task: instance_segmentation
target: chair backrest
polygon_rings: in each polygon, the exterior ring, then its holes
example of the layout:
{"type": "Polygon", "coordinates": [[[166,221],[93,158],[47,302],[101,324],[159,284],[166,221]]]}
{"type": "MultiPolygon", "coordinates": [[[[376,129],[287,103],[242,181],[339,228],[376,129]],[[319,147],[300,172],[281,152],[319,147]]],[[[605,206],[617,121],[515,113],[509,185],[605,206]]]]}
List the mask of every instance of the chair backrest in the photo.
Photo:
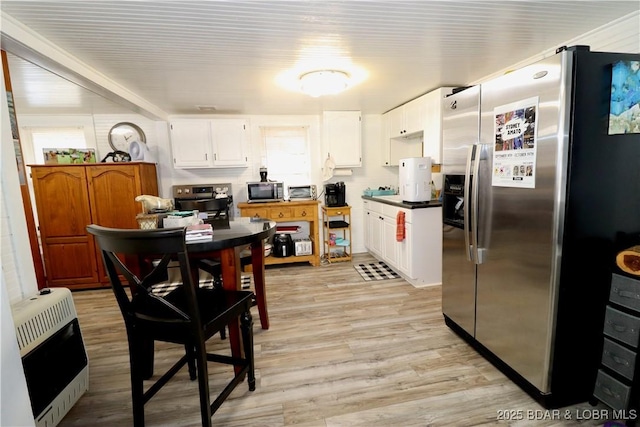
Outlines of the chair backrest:
{"type": "Polygon", "coordinates": [[[117,229],[104,227],[92,224],[87,227],[87,231],[95,237],[101,250],[103,261],[113,290],[126,323],[133,322],[137,319],[144,319],[149,321],[170,323],[199,321],[198,305],[185,242],[185,229],[178,228],[145,230],[133,229],[117,229]],[[185,300],[179,307],[171,301],[153,293],[151,287],[167,279],[167,267],[171,261],[178,261],[183,289],[181,293],[185,300]],[[129,297],[124,283],[128,284],[131,296],[129,297]],[[121,282],[121,275],[126,279],[125,283],[121,282]]]}

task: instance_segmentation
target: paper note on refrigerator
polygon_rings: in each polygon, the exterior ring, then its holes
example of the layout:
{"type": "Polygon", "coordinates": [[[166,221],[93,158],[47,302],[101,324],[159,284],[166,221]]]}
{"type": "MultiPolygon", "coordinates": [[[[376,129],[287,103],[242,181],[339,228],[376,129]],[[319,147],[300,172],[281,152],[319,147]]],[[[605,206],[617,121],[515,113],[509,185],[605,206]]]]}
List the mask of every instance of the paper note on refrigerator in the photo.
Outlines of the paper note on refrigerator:
{"type": "Polygon", "coordinates": [[[494,127],[495,143],[493,152],[492,181],[492,186],[527,188],[535,188],[537,123],[538,104],[539,98],[535,97],[494,108],[495,123],[494,127]]]}

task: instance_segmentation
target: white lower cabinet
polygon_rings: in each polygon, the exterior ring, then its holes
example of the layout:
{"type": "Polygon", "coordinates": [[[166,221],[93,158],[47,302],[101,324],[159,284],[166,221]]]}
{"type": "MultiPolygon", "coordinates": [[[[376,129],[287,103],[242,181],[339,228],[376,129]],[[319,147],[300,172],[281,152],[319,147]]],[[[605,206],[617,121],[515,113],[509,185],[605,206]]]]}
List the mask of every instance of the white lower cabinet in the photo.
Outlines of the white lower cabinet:
{"type": "Polygon", "coordinates": [[[416,286],[424,286],[440,284],[442,280],[442,207],[433,207],[417,209],[408,209],[384,203],[364,199],[365,233],[365,247],[377,258],[385,262],[407,280],[416,286]],[[400,210],[405,213],[405,238],[399,243],[396,238],[397,226],[397,214],[400,210]]]}
{"type": "Polygon", "coordinates": [[[413,239],[412,236],[412,228],[413,228],[411,223],[405,223],[405,231],[406,237],[404,241],[398,243],[397,247],[398,251],[397,255],[398,261],[397,265],[401,272],[409,276],[413,275],[412,274],[411,269],[411,244],[413,239]]]}
{"type": "Polygon", "coordinates": [[[398,245],[396,239],[396,233],[397,223],[395,217],[393,218],[387,216],[383,216],[381,221],[382,225],[383,256],[386,261],[395,266],[398,266],[398,245]]]}
{"type": "Polygon", "coordinates": [[[383,252],[382,245],[382,222],[381,209],[378,211],[368,208],[373,204],[365,200],[364,205],[365,241],[365,246],[369,251],[374,253],[377,255],[382,256],[383,252]]]}

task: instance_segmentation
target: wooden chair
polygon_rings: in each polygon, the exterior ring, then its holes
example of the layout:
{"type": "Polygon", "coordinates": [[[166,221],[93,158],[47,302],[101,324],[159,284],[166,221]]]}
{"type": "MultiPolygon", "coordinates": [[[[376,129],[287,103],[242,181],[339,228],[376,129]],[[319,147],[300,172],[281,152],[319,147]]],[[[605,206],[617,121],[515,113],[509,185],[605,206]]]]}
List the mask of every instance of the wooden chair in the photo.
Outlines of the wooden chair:
{"type": "Polygon", "coordinates": [[[250,391],[255,390],[255,383],[251,308],[253,293],[249,291],[230,291],[214,287],[213,289],[200,288],[193,279],[183,229],[128,230],[112,229],[90,224],[87,229],[97,240],[112,287],[123,316],[127,332],[130,358],[134,427],[144,426],[144,405],[187,363],[191,380],[198,378],[202,426],[212,426],[211,417],[238,384],[247,376],[250,391]],[[241,327],[244,357],[238,358],[206,352],[206,340],[232,322],[239,322],[241,327]],[[143,381],[153,376],[153,341],[170,342],[184,345],[186,354],[145,391],[143,381]],[[232,379],[212,403],[210,400],[207,361],[217,362],[234,365],[237,371],[232,379]],[[183,285],[161,297],[150,291],[151,287],[165,279],[167,266],[173,259],[179,262],[183,285]],[[149,272],[143,276],[138,272],[143,259],[161,259],[154,267],[150,262],[149,272]],[[121,275],[125,277],[129,293],[121,279],[121,275]]]}

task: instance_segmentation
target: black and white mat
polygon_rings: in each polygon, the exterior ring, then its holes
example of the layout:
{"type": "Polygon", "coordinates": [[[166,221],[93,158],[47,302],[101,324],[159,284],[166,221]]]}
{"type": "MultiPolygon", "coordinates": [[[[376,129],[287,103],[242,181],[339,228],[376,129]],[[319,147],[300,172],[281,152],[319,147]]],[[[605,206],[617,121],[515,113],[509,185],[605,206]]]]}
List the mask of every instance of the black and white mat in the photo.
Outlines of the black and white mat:
{"type": "Polygon", "coordinates": [[[381,261],[377,262],[378,263],[360,264],[354,265],[354,267],[363,278],[366,281],[380,280],[398,278],[402,277],[398,273],[394,272],[391,268],[381,261]]]}
{"type": "MultiPolygon", "coordinates": [[[[183,284],[179,282],[170,282],[166,281],[155,285],[151,288],[151,292],[158,296],[163,297],[167,295],[172,291],[183,284]]],[[[250,289],[251,285],[251,275],[241,275],[241,285],[242,289],[246,290],[250,289]]],[[[206,279],[201,278],[200,283],[200,287],[207,288],[213,288],[213,281],[211,275],[206,279]]]]}

